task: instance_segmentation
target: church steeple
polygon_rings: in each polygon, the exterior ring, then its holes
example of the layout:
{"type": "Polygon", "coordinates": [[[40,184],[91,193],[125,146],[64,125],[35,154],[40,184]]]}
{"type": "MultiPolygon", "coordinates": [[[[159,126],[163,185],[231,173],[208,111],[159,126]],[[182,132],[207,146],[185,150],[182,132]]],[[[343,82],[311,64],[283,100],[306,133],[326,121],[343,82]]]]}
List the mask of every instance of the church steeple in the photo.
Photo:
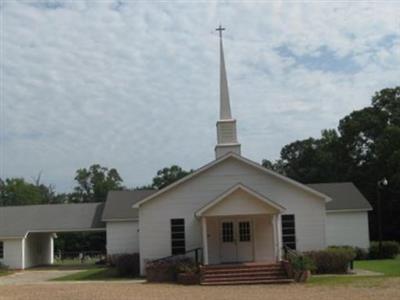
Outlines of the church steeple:
{"type": "Polygon", "coordinates": [[[236,120],[232,118],[231,112],[229,95],[228,86],[225,63],[224,56],[222,36],[222,31],[226,29],[220,26],[215,30],[219,31],[220,47],[220,119],[217,123],[217,144],[215,148],[216,159],[230,152],[233,152],[240,155],[241,153],[241,146],[238,142],[237,137],[236,124],[236,120]]]}
{"type": "Polygon", "coordinates": [[[224,56],[222,36],[222,31],[226,29],[224,28],[220,27],[216,29],[219,33],[220,41],[220,118],[221,120],[225,120],[232,119],[230,105],[229,93],[227,79],[225,63],[224,56]]]}

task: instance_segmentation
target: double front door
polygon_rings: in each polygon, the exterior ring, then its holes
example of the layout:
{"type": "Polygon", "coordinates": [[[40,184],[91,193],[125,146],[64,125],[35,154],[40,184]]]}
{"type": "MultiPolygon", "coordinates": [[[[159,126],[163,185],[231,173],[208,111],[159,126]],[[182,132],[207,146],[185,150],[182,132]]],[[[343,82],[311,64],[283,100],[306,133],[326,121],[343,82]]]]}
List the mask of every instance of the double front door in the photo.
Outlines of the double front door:
{"type": "Polygon", "coordinates": [[[242,219],[239,218],[235,219],[225,219],[221,220],[219,229],[220,235],[220,255],[221,263],[249,262],[254,260],[253,252],[253,228],[251,220],[247,219],[242,219]]]}

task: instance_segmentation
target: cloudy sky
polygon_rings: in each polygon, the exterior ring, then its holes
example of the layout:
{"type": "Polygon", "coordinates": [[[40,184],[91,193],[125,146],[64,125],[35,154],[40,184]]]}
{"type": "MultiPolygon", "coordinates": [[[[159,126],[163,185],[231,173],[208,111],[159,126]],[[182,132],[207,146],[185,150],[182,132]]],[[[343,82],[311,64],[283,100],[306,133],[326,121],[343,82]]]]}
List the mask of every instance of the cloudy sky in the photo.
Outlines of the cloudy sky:
{"type": "Polygon", "coordinates": [[[281,147],[294,140],[319,136],[321,129],[336,127],[339,119],[353,110],[369,105],[371,96],[377,90],[398,85],[400,80],[400,4],[395,2],[358,3],[336,2],[209,2],[197,3],[193,2],[119,1],[1,1],[1,132],[1,177],[24,177],[30,180],[40,172],[45,183],[55,185],[58,192],[71,190],[75,170],[96,163],[117,168],[128,188],[149,183],[156,171],[162,167],[177,164],[187,169],[197,168],[213,159],[216,139],[215,123],[218,117],[218,41],[215,27],[220,23],[227,28],[224,39],[227,68],[233,113],[238,121],[238,132],[243,155],[256,161],[278,158],[281,147]]]}

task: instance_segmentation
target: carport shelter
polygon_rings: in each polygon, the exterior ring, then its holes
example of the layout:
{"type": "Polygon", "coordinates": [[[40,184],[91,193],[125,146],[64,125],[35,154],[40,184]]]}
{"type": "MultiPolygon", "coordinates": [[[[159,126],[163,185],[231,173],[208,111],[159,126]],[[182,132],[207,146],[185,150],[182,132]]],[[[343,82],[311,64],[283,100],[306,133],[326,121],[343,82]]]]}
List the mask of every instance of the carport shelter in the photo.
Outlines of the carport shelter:
{"type": "Polygon", "coordinates": [[[0,207],[0,262],[8,266],[13,269],[23,269],[35,266],[52,264],[54,259],[54,240],[56,233],[69,232],[105,231],[105,223],[101,219],[104,203],[86,203],[82,204],[61,204],[0,207]]]}

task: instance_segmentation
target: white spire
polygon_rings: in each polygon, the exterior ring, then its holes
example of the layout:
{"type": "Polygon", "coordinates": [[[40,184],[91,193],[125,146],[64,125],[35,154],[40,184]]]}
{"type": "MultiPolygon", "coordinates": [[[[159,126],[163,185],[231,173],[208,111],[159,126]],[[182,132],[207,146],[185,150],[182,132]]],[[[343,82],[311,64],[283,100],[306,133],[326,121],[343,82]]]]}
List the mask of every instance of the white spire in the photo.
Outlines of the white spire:
{"type": "Polygon", "coordinates": [[[215,30],[219,31],[220,43],[220,119],[223,120],[232,119],[230,105],[230,103],[228,85],[226,71],[224,56],[222,36],[222,31],[226,29],[219,26],[220,27],[215,30]]]}
{"type": "Polygon", "coordinates": [[[224,56],[222,37],[222,31],[226,29],[220,26],[215,30],[219,31],[220,43],[220,119],[217,123],[217,138],[218,142],[215,148],[216,157],[217,159],[222,156],[230,152],[232,152],[240,155],[241,151],[241,145],[237,142],[236,124],[236,120],[232,118],[231,112],[229,95],[227,79],[224,56]]]}

